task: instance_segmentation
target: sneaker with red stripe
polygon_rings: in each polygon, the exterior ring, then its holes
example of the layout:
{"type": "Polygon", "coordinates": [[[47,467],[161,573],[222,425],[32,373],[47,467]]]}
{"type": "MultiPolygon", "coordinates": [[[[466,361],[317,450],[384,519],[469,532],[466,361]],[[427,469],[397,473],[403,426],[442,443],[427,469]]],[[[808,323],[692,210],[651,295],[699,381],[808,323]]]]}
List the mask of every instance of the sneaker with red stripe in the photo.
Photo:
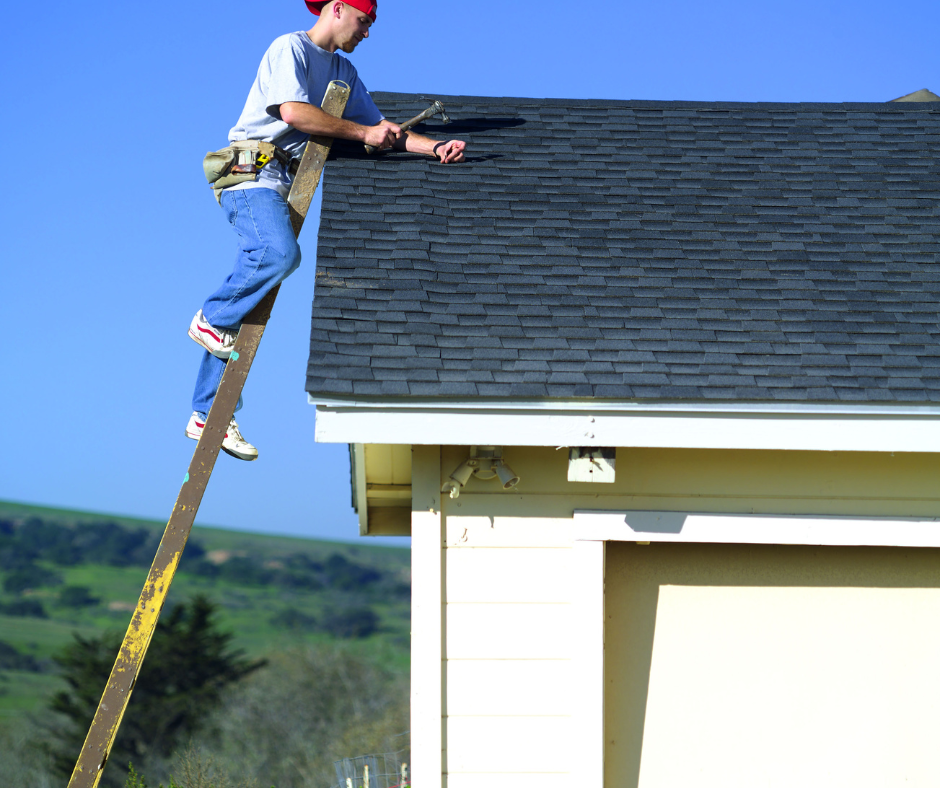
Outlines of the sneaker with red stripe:
{"type": "MultiPolygon", "coordinates": [[[[258,450],[242,437],[234,417],[230,422],[221,446],[222,450],[232,456],[242,460],[252,461],[258,458],[258,450]]],[[[199,440],[202,435],[205,426],[205,422],[197,412],[193,412],[187,425],[185,433],[188,438],[199,440]]]]}
{"type": "Polygon", "coordinates": [[[193,318],[188,332],[190,337],[214,356],[224,360],[228,359],[234,347],[238,331],[216,328],[212,326],[205,319],[201,308],[193,318]]]}

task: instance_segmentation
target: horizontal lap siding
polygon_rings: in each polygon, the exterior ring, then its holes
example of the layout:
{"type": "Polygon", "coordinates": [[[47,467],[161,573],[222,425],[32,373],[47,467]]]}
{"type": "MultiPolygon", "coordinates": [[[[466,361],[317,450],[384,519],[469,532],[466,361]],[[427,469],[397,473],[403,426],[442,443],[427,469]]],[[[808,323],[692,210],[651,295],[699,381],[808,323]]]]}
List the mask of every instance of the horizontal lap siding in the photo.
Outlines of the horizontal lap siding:
{"type": "MultiPolygon", "coordinates": [[[[572,768],[570,762],[572,735],[570,718],[535,717],[519,718],[497,717],[448,717],[446,723],[446,767],[448,774],[564,774],[572,768]]],[[[482,779],[479,786],[486,785],[482,779]]]]}
{"type": "Polygon", "coordinates": [[[448,660],[447,665],[447,702],[446,711],[449,716],[556,716],[562,713],[569,713],[573,681],[571,660],[448,660]]]}
{"type": "Polygon", "coordinates": [[[455,549],[447,552],[446,600],[448,604],[568,604],[571,600],[570,569],[571,549],[455,549]]]}
{"type": "Polygon", "coordinates": [[[447,660],[515,660],[570,659],[572,651],[568,634],[573,623],[570,605],[448,605],[446,613],[447,630],[445,636],[447,660]]]}
{"type": "Polygon", "coordinates": [[[571,788],[572,784],[570,775],[566,773],[552,774],[539,773],[535,774],[475,773],[471,774],[450,774],[445,776],[444,783],[445,788],[571,788]]]}
{"type": "Polygon", "coordinates": [[[572,688],[570,631],[572,626],[571,547],[571,521],[495,518],[456,517],[447,519],[446,581],[445,716],[446,744],[445,764],[448,788],[560,788],[570,786],[572,688]]]}

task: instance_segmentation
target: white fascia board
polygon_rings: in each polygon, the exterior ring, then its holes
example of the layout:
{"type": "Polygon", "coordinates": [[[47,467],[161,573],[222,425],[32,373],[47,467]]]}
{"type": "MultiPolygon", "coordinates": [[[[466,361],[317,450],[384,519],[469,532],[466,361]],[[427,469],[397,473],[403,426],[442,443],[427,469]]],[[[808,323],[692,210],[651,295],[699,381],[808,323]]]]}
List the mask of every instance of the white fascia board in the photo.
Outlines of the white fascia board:
{"type": "Polygon", "coordinates": [[[698,543],[802,545],[857,546],[940,547],[940,523],[939,519],[831,517],[770,515],[764,516],[700,513],[634,511],[605,512],[576,511],[574,515],[575,531],[578,540],[599,541],[698,543]]]}
{"type": "Polygon", "coordinates": [[[413,402],[321,402],[317,404],[316,441],[326,443],[359,443],[435,445],[589,446],[703,449],[910,452],[940,452],[940,406],[719,404],[576,402],[523,403],[413,402]]]}

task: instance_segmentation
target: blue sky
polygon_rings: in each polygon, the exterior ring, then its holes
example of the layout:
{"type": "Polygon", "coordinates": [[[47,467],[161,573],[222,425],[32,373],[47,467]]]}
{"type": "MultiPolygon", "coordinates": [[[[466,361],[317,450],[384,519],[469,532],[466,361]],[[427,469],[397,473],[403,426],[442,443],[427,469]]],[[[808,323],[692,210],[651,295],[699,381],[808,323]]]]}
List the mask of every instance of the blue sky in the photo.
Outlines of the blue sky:
{"type": "MultiPolygon", "coordinates": [[[[195,444],[183,437],[199,351],[185,333],[194,311],[229,271],[234,237],[204,182],[200,162],[205,151],[222,147],[244,101],[263,51],[274,37],[314,23],[302,1],[167,0],[161,4],[45,1],[21,6],[0,50],[6,97],[1,112],[7,132],[9,184],[2,198],[6,237],[3,253],[5,330],[0,401],[3,436],[0,499],[164,519],[169,515],[195,444]]],[[[940,60],[936,43],[940,6],[936,0],[775,2],[661,0],[656,3],[503,2],[468,6],[424,0],[383,0],[372,35],[351,57],[369,89],[448,95],[743,101],[885,101],[925,87],[940,93],[940,60]]],[[[305,402],[304,382],[316,244],[317,202],[301,239],[305,263],[283,288],[246,388],[246,407],[238,416],[244,434],[261,452],[255,464],[220,457],[198,521],[227,527],[354,540],[357,523],[349,505],[347,447],[314,444],[314,409],[305,402]]]]}

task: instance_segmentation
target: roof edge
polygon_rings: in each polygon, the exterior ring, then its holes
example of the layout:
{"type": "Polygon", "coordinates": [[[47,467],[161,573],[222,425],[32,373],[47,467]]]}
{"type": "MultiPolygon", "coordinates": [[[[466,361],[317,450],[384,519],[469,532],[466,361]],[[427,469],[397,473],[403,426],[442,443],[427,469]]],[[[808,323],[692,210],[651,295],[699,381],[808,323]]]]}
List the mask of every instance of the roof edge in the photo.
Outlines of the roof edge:
{"type": "Polygon", "coordinates": [[[316,409],[315,441],[321,443],[416,445],[475,445],[689,449],[726,450],[908,452],[940,454],[940,412],[920,413],[874,412],[791,412],[676,411],[520,410],[447,410],[430,407],[391,411],[375,407],[328,407],[321,404],[316,409]]]}
{"type": "Polygon", "coordinates": [[[664,401],[603,400],[599,399],[566,400],[486,399],[402,398],[392,399],[322,396],[308,393],[308,404],[330,409],[351,409],[377,411],[433,410],[438,411],[527,411],[569,413],[600,412],[613,413],[730,414],[749,415],[816,415],[827,416],[940,417],[940,404],[924,403],[898,404],[848,403],[742,402],[664,401]]]}

